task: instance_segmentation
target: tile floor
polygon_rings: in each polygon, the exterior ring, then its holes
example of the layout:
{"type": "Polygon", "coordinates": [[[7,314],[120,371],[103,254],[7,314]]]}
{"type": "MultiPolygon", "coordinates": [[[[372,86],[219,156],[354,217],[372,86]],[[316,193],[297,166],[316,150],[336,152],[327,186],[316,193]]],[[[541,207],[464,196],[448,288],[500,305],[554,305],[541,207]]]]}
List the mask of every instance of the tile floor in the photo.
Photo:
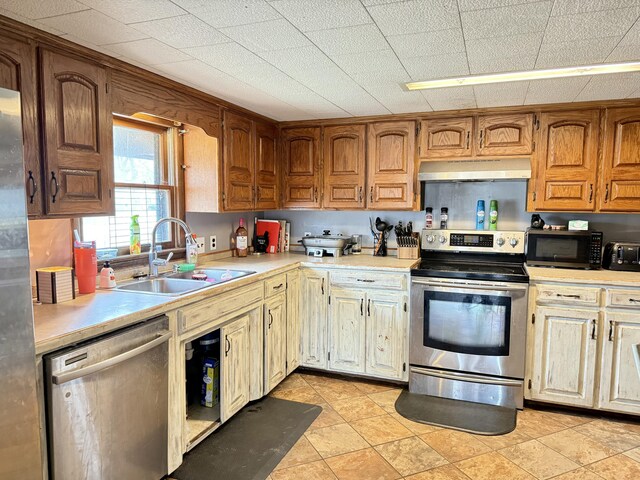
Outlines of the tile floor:
{"type": "Polygon", "coordinates": [[[584,416],[573,412],[526,409],[519,413],[516,431],[504,436],[479,436],[417,423],[404,419],[395,412],[394,403],[401,390],[392,385],[306,373],[293,373],[270,394],[275,397],[321,405],[324,410],[270,475],[270,480],[390,480],[399,479],[422,480],[512,480],[527,479],[590,480],[640,480],[640,422],[606,419],[595,416],[584,416]]]}

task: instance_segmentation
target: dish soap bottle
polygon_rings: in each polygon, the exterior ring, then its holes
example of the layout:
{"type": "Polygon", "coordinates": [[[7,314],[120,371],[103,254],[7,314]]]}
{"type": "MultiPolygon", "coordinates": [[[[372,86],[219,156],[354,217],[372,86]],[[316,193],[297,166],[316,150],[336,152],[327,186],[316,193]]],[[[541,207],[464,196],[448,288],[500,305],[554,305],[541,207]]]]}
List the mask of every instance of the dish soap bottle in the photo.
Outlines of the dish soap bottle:
{"type": "Polygon", "coordinates": [[[240,218],[239,225],[235,232],[236,238],[236,252],[238,257],[246,257],[248,253],[248,232],[244,224],[244,218],[240,218]]]}
{"type": "Polygon", "coordinates": [[[101,270],[100,273],[99,285],[101,289],[110,289],[116,287],[115,274],[108,261],[105,261],[101,270]]]}
{"type": "Polygon", "coordinates": [[[140,232],[140,226],[138,222],[139,215],[131,215],[130,234],[130,254],[132,255],[141,253],[140,232]]]}

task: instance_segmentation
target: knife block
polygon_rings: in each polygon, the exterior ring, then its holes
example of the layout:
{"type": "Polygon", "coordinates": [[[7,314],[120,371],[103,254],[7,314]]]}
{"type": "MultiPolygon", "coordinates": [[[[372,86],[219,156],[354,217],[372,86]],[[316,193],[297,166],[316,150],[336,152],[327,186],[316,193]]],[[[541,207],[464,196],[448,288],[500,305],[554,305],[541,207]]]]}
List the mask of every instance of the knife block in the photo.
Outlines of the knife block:
{"type": "Polygon", "coordinates": [[[397,247],[397,259],[419,259],[420,250],[419,246],[414,246],[412,247],[397,247]]]}

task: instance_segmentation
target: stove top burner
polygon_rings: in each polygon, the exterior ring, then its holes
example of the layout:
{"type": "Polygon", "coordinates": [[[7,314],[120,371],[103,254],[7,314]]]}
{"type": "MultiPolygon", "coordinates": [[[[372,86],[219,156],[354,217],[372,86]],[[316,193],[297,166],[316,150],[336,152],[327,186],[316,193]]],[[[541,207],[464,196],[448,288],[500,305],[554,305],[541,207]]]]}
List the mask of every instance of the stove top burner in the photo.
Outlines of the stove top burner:
{"type": "Polygon", "coordinates": [[[458,260],[450,260],[428,259],[423,259],[419,266],[411,272],[412,276],[450,278],[462,278],[480,280],[507,281],[524,283],[528,282],[528,276],[522,263],[493,262],[467,258],[458,260]]]}

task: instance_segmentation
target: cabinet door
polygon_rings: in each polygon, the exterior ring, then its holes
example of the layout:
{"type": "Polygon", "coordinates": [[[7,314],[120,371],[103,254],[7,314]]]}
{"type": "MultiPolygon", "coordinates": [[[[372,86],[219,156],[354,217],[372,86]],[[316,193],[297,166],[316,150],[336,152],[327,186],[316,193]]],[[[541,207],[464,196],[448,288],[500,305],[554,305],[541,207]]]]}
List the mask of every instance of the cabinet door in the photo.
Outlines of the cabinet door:
{"type": "Polygon", "coordinates": [[[221,396],[221,420],[223,423],[249,402],[250,389],[249,380],[250,376],[249,363],[249,316],[245,315],[222,328],[221,335],[223,352],[221,366],[222,387],[221,396]]]}
{"type": "Polygon", "coordinates": [[[0,87],[21,92],[21,98],[23,137],[23,151],[27,201],[27,210],[29,215],[42,215],[42,184],[39,151],[39,140],[37,106],[37,91],[35,75],[36,68],[35,63],[36,59],[35,48],[26,43],[6,37],[0,35],[0,87]]]}
{"type": "Polygon", "coordinates": [[[365,307],[365,295],[363,291],[332,288],[329,304],[329,322],[330,328],[329,355],[329,368],[334,371],[339,371],[357,373],[365,373],[365,346],[366,342],[365,307]]]}
{"type": "Polygon", "coordinates": [[[460,118],[434,119],[421,121],[419,150],[421,158],[429,159],[434,158],[467,157],[472,155],[471,144],[471,133],[473,121],[473,117],[464,117],[460,118]]]}
{"type": "Polygon", "coordinates": [[[594,382],[599,312],[569,308],[537,307],[535,313],[533,361],[531,399],[572,405],[590,407],[594,407],[594,382]]]}
{"type": "Polygon", "coordinates": [[[598,207],[600,211],[629,212],[640,212],[640,108],[618,108],[616,109],[608,109],[605,114],[603,152],[603,165],[599,188],[598,207]]]}
{"type": "Polygon", "coordinates": [[[297,272],[287,274],[287,368],[287,375],[295,370],[300,364],[301,336],[301,332],[300,327],[301,323],[300,312],[300,274],[297,272]]]}
{"type": "Polygon", "coordinates": [[[293,128],[283,130],[281,134],[282,153],[285,170],[283,182],[281,186],[283,193],[283,200],[282,207],[287,208],[320,208],[321,204],[320,198],[321,192],[320,145],[320,128],[315,126],[310,128],[293,128]]]}
{"type": "Polygon", "coordinates": [[[405,339],[407,335],[407,298],[403,296],[368,292],[367,297],[366,313],[367,317],[367,347],[366,374],[392,379],[403,379],[406,371],[405,339]]]}
{"type": "Polygon", "coordinates": [[[476,155],[524,155],[532,153],[533,118],[533,114],[507,114],[503,115],[494,115],[480,116],[477,118],[476,149],[476,155]]]}
{"type": "Polygon", "coordinates": [[[259,210],[274,210],[278,209],[278,172],[276,156],[277,146],[277,130],[274,125],[260,122],[255,122],[255,129],[255,207],[259,210]]]}
{"type": "Polygon", "coordinates": [[[632,313],[615,313],[607,312],[605,316],[604,335],[602,339],[602,366],[601,371],[599,408],[616,411],[636,414],[640,413],[640,310],[632,313]]]}
{"type": "Polygon", "coordinates": [[[341,126],[325,127],[323,137],[323,157],[324,173],[323,206],[329,208],[341,208],[350,209],[364,207],[365,169],[365,139],[366,125],[341,125],[341,126]]]}
{"type": "Polygon", "coordinates": [[[44,142],[44,173],[47,213],[55,215],[96,214],[112,214],[114,210],[113,189],[112,118],[109,95],[107,91],[107,77],[106,68],[46,50],[41,50],[41,76],[44,142]]]}
{"type": "Polygon", "coordinates": [[[414,174],[415,166],[415,122],[411,121],[401,122],[382,122],[369,124],[368,135],[368,191],[367,207],[371,209],[411,209],[414,203],[414,194],[416,190],[414,174]]]}
{"type": "Polygon", "coordinates": [[[327,364],[327,301],[328,273],[302,269],[301,274],[301,297],[305,299],[301,304],[302,353],[301,364],[305,366],[320,368],[326,368],[327,364]]]}
{"type": "Polygon", "coordinates": [[[554,112],[540,114],[540,145],[536,155],[537,165],[537,176],[534,205],[536,210],[566,210],[589,211],[594,209],[594,193],[597,165],[599,121],[599,110],[587,110],[572,112],[554,112]]]}
{"type": "Polygon", "coordinates": [[[286,377],[287,347],[286,297],[286,294],[280,294],[267,300],[264,305],[265,341],[265,393],[266,395],[286,377]]]}
{"type": "Polygon", "coordinates": [[[221,180],[221,165],[219,151],[219,143],[217,138],[210,136],[201,128],[189,126],[186,133],[182,134],[183,147],[185,206],[186,212],[218,213],[222,211],[221,195],[223,186],[221,180]]]}
{"type": "Polygon", "coordinates": [[[254,160],[253,125],[250,119],[225,110],[224,119],[223,174],[224,178],[224,190],[223,197],[225,210],[251,210],[254,206],[254,160]]]}

